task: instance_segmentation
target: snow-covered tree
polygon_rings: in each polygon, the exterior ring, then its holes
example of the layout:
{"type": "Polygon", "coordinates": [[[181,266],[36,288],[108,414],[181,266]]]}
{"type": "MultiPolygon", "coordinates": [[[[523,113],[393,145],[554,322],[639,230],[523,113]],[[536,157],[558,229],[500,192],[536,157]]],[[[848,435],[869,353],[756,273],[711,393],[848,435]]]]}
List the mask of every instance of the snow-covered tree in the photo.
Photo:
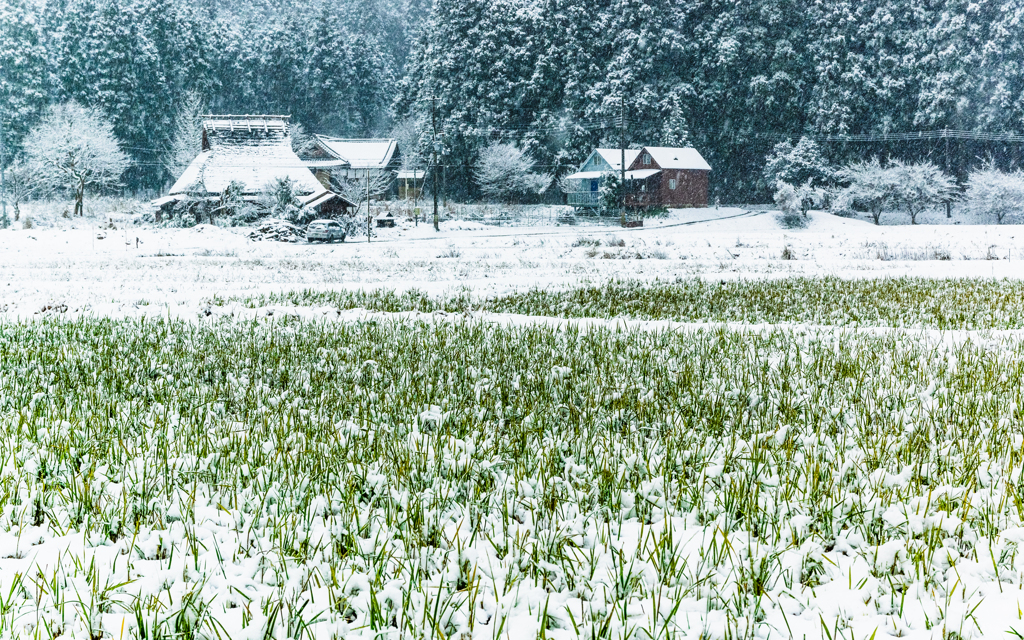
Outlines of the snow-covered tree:
{"type": "Polygon", "coordinates": [[[837,191],[832,199],[834,212],[843,212],[859,206],[867,209],[875,225],[880,225],[880,215],[897,201],[897,192],[899,185],[895,179],[895,174],[883,167],[876,157],[871,160],[853,163],[844,167],[837,172],[837,178],[848,185],[837,191]]]}
{"type": "Polygon", "coordinates": [[[1002,224],[1007,216],[1024,214],[1024,173],[1019,170],[1011,173],[1001,172],[990,163],[971,173],[968,180],[965,197],[968,207],[976,213],[993,216],[998,224],[1002,224]]]}
{"type": "Polygon", "coordinates": [[[74,216],[82,216],[84,212],[84,197],[87,188],[109,188],[117,185],[129,164],[128,157],[121,149],[112,124],[99,110],[81,106],[73,101],[51,107],[39,123],[28,135],[24,146],[28,161],[38,167],[37,179],[41,185],[72,192],[75,200],[74,216]]]}
{"type": "Polygon", "coordinates": [[[809,180],[801,185],[794,185],[781,181],[777,182],[774,198],[775,202],[785,215],[792,215],[800,212],[805,218],[811,208],[823,206],[827,193],[824,188],[812,186],[812,182],[809,180]]]}
{"type": "Polygon", "coordinates": [[[894,204],[908,213],[912,224],[917,224],[917,216],[924,211],[945,202],[953,197],[956,191],[955,181],[933,163],[927,161],[918,163],[906,163],[894,160],[885,171],[889,176],[888,180],[896,186],[893,193],[894,204]]]}
{"type": "Polygon", "coordinates": [[[293,121],[288,124],[289,136],[293,152],[302,157],[313,147],[315,143],[313,137],[300,122],[293,121]]]}
{"type": "Polygon", "coordinates": [[[19,158],[6,169],[5,187],[7,198],[13,207],[14,221],[19,221],[21,216],[20,206],[26,201],[43,195],[48,186],[42,181],[37,178],[41,168],[32,163],[19,158]]]}
{"type": "Polygon", "coordinates": [[[241,181],[231,181],[224,189],[221,194],[216,207],[211,210],[210,219],[212,225],[214,217],[226,217],[234,224],[252,222],[255,217],[253,207],[243,198],[246,187],[241,181]]]}
{"type": "Polygon", "coordinates": [[[358,205],[365,204],[368,199],[380,198],[388,192],[395,178],[394,172],[388,170],[372,169],[353,172],[348,179],[340,179],[336,186],[340,188],[340,192],[349,200],[358,205]]]}
{"type": "Polygon", "coordinates": [[[265,186],[260,195],[261,202],[267,214],[273,217],[277,217],[292,221],[296,220],[300,205],[294,190],[294,182],[289,178],[285,176],[275,179],[265,186]]]}
{"type": "Polygon", "coordinates": [[[168,93],[165,79],[161,74],[158,52],[149,36],[149,25],[136,3],[105,0],[71,0],[68,5],[56,71],[60,80],[62,98],[89,107],[95,107],[107,115],[115,133],[135,162],[129,168],[129,179],[137,186],[160,187],[166,182],[162,152],[171,133],[175,97],[168,93]]]}
{"type": "Polygon", "coordinates": [[[609,214],[619,212],[623,205],[624,187],[620,178],[620,174],[615,172],[609,172],[603,175],[599,191],[599,197],[600,209],[603,214],[609,214]]]}
{"type": "Polygon", "coordinates": [[[165,163],[168,173],[176,180],[201,151],[202,141],[202,116],[205,110],[205,102],[203,96],[197,92],[189,91],[181,101],[175,116],[173,135],[169,142],[169,148],[165,158],[165,163]]]}
{"type": "Polygon", "coordinates": [[[673,96],[671,103],[671,108],[663,129],[661,140],[662,146],[669,147],[687,147],[691,145],[690,140],[689,127],[682,111],[682,106],[678,96],[673,96]]]}
{"type": "Polygon", "coordinates": [[[22,137],[47,104],[47,86],[48,82],[47,53],[41,29],[31,3],[26,0],[5,0],[0,6],[0,166],[15,156],[22,137]]]}
{"type": "Polygon", "coordinates": [[[541,193],[551,182],[551,175],[534,173],[534,161],[523,151],[515,145],[507,143],[493,143],[482,150],[474,172],[480,190],[486,197],[513,202],[525,195],[541,193]]]}
{"type": "Polygon", "coordinates": [[[781,181],[793,185],[809,184],[814,187],[827,187],[834,183],[835,172],[823,156],[817,143],[808,137],[802,137],[795,147],[788,140],[777,144],[767,158],[763,172],[765,181],[772,186],[781,181]]]}

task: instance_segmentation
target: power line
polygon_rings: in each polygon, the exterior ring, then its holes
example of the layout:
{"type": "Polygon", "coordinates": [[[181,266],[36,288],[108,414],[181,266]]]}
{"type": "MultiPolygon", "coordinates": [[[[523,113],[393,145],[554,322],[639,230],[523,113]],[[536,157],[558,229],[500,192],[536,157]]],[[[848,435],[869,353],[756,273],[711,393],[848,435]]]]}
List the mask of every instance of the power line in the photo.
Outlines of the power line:
{"type": "Polygon", "coordinates": [[[788,133],[758,133],[754,135],[759,138],[780,140],[797,139],[804,137],[819,142],[884,142],[951,139],[1019,143],[1024,142],[1024,135],[1008,133],[993,133],[954,129],[944,129],[940,130],[907,132],[831,135],[796,134],[788,133]]]}

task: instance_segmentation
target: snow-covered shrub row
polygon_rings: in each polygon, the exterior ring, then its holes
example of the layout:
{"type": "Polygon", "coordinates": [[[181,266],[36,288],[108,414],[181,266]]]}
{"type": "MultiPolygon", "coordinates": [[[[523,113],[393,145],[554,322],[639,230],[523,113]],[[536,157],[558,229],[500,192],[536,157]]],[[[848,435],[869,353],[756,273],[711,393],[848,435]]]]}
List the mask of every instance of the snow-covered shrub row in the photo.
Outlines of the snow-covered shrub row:
{"type": "Polygon", "coordinates": [[[0,325],[0,624],[7,637],[455,638],[784,637],[974,637],[1003,631],[1016,622],[1024,571],[1016,558],[1024,537],[1021,485],[1024,439],[1021,419],[1024,347],[1015,342],[925,342],[919,336],[790,330],[669,332],[505,328],[476,323],[201,323],[83,320],[0,325]]]}
{"type": "Polygon", "coordinates": [[[613,281],[601,285],[560,290],[538,288],[484,299],[474,299],[467,290],[434,298],[418,290],[333,291],[304,290],[246,298],[245,303],[256,308],[273,304],[331,307],[342,309],[364,308],[376,311],[465,312],[473,310],[561,317],[629,318],[657,320],[734,322],[756,324],[799,323],[846,326],[915,327],[949,330],[1006,329],[1024,328],[1024,282],[1015,280],[901,278],[852,280],[827,277],[724,281],[689,279],[669,282],[613,281]]]}

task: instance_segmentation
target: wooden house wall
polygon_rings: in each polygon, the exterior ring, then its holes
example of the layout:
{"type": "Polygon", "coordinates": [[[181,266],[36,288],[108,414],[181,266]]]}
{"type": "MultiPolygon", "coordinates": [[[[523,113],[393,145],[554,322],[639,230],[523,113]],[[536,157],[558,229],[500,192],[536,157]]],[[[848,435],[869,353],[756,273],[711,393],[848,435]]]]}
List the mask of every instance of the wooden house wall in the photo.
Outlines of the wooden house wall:
{"type": "Polygon", "coordinates": [[[669,208],[700,207],[707,207],[708,191],[708,172],[696,170],[662,170],[646,179],[630,181],[630,187],[626,196],[626,205],[631,208],[647,208],[664,206],[669,208]],[[676,189],[671,189],[670,180],[677,179],[676,189]]]}
{"type": "Polygon", "coordinates": [[[708,195],[708,172],[697,170],[671,170],[662,170],[659,191],[660,204],[669,208],[688,207],[707,207],[708,195]],[[677,180],[676,189],[670,189],[670,179],[677,180]]]}

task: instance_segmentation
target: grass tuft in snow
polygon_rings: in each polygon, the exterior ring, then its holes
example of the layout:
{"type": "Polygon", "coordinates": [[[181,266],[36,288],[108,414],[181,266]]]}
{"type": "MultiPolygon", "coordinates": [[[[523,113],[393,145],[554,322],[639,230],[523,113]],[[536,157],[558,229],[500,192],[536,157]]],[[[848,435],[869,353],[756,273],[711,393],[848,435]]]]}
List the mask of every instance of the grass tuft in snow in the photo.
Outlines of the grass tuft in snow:
{"type": "Polygon", "coordinates": [[[250,308],[278,304],[306,306],[328,306],[341,309],[364,308],[375,311],[394,312],[406,311],[463,313],[473,310],[571,318],[585,317],[768,324],[793,323],[846,326],[916,327],[947,330],[1024,329],[1024,281],[1014,280],[900,278],[872,280],[850,280],[829,277],[768,280],[710,281],[694,279],[665,282],[614,281],[600,286],[588,286],[559,291],[539,288],[485,299],[474,299],[467,290],[434,298],[420,291],[296,291],[248,298],[243,301],[250,308]]]}

